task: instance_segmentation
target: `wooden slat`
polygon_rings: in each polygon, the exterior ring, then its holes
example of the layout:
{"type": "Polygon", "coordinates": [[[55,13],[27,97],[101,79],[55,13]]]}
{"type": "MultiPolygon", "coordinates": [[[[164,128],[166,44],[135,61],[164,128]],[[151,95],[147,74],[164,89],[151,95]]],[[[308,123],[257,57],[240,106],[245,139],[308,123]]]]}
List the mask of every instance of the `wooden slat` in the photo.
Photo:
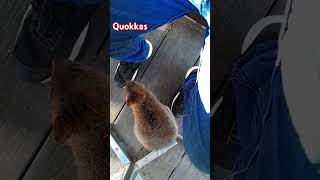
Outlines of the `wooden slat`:
{"type": "Polygon", "coordinates": [[[202,173],[202,172],[195,168],[185,153],[181,161],[173,172],[168,179],[171,180],[182,180],[180,179],[187,180],[209,180],[210,178],[210,176],[206,174],[202,173]]]}
{"type": "Polygon", "coordinates": [[[18,29],[24,13],[30,1],[15,1],[1,0],[0,3],[0,57],[0,130],[0,145],[1,149],[0,154],[0,179],[18,179],[25,171],[37,152],[39,147],[46,136],[47,136],[49,128],[49,119],[47,95],[48,88],[45,86],[27,84],[17,80],[15,68],[15,58],[10,53],[15,41],[16,33],[18,29]]]}
{"type": "Polygon", "coordinates": [[[69,148],[63,145],[56,143],[53,137],[52,133],[47,140],[43,147],[27,172],[23,179],[26,180],[31,180],[40,179],[47,180],[51,179],[64,180],[76,180],[76,170],[73,163],[73,159],[72,154],[69,149],[69,148]]]}
{"type": "Polygon", "coordinates": [[[168,179],[170,175],[178,165],[180,161],[181,161],[185,151],[182,144],[178,144],[173,148],[171,149],[167,152],[142,168],[139,172],[139,173],[144,180],[151,180],[164,179],[168,179]]]}
{"type": "Polygon", "coordinates": [[[34,86],[27,84],[21,84],[16,84],[16,88],[12,88],[11,91],[14,96],[8,104],[6,109],[0,113],[1,120],[0,121],[0,144],[1,148],[0,155],[0,167],[1,171],[0,175],[0,179],[17,179],[25,170],[31,160],[32,162],[33,157],[41,143],[46,136],[49,129],[49,118],[47,96],[47,88],[38,86],[34,86]]]}
{"type": "Polygon", "coordinates": [[[213,17],[213,30],[214,40],[212,43],[213,48],[213,52],[211,55],[213,62],[212,77],[213,86],[212,91],[211,102],[213,102],[219,98],[213,95],[217,94],[219,89],[226,78],[228,78],[231,72],[232,64],[240,55],[242,44],[245,37],[250,27],[263,17],[265,16],[274,0],[247,0],[239,1],[225,0],[223,1],[213,1],[214,12],[213,17]]]}
{"type": "MultiPolygon", "coordinates": [[[[200,47],[203,31],[199,24],[195,24],[186,18],[181,18],[173,23],[173,27],[168,33],[163,42],[149,66],[139,81],[141,82],[157,96],[162,103],[168,105],[175,94],[174,94],[182,83],[186,72],[198,59],[200,51],[200,47]]],[[[126,105],[119,115],[112,129],[115,133],[121,147],[127,152],[129,157],[134,161],[142,158],[148,151],[144,150],[135,137],[133,130],[133,119],[131,110],[126,105]]]]}
{"type": "MultiPolygon", "coordinates": [[[[116,87],[113,81],[114,76],[116,68],[119,62],[111,58],[110,59],[110,83],[111,81],[110,88],[111,86],[110,93],[110,123],[114,123],[114,120],[115,122],[117,116],[121,110],[125,103],[123,96],[123,89],[116,87]]],[[[150,59],[142,64],[139,68],[139,72],[137,76],[137,80],[139,80],[140,79],[142,74],[145,70],[152,60],[160,45],[167,33],[171,26],[171,23],[165,25],[160,27],[157,29],[146,34],[145,37],[152,43],[153,47],[153,53],[149,59],[150,59]]]]}

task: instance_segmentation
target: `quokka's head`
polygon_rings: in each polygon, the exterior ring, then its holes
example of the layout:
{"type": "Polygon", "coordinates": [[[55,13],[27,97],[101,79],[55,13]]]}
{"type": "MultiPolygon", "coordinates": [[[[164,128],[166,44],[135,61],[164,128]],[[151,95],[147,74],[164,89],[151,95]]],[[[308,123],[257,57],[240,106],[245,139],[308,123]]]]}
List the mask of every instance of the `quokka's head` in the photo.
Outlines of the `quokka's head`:
{"type": "Polygon", "coordinates": [[[77,63],[73,63],[63,58],[55,58],[53,62],[52,78],[50,82],[50,96],[49,94],[50,109],[52,117],[53,130],[55,138],[58,142],[63,143],[71,136],[96,128],[99,126],[106,126],[108,120],[109,110],[109,85],[108,78],[103,73],[99,73],[92,69],[84,65],[77,63]]]}
{"type": "Polygon", "coordinates": [[[143,103],[146,97],[146,91],[147,91],[143,84],[139,83],[135,81],[128,81],[126,82],[125,91],[125,95],[128,107],[129,106],[130,106],[137,103],[143,103]]]}

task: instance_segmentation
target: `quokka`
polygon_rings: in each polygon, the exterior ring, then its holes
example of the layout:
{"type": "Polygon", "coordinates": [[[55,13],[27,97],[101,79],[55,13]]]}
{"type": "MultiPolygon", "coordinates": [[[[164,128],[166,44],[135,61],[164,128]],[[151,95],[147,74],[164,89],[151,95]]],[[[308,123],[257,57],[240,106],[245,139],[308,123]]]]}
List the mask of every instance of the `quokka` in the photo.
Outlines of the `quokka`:
{"type": "Polygon", "coordinates": [[[109,162],[107,158],[109,154],[109,148],[107,144],[109,136],[109,78],[102,73],[99,73],[92,69],[84,65],[77,63],[73,63],[62,58],[55,58],[53,62],[53,70],[50,85],[50,109],[52,117],[53,131],[56,141],[66,144],[71,150],[73,155],[78,177],[79,180],[104,180],[109,178],[109,162]]]}
{"type": "Polygon", "coordinates": [[[176,121],[174,116],[170,109],[166,106],[162,104],[152,92],[147,89],[140,83],[133,81],[127,81],[125,89],[125,96],[127,101],[127,105],[132,109],[134,120],[134,131],[137,138],[140,143],[146,148],[150,150],[156,150],[160,149],[168,144],[173,141],[177,140],[178,134],[178,130],[176,121]]]}

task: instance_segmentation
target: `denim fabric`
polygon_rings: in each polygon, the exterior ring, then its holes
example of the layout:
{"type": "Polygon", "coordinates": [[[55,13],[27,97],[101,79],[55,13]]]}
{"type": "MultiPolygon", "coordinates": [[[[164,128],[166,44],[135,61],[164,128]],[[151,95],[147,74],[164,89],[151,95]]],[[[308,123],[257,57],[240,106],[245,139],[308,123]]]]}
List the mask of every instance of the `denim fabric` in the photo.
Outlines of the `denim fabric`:
{"type": "Polygon", "coordinates": [[[151,0],[147,1],[141,0],[132,1],[120,0],[111,0],[110,7],[110,54],[112,58],[123,61],[135,63],[140,63],[146,60],[148,54],[149,48],[142,34],[151,31],[158,27],[174,20],[184,15],[189,12],[194,11],[198,12],[197,8],[191,4],[188,0],[151,0]],[[147,25],[147,30],[123,30],[117,31],[113,29],[113,23],[123,24],[134,23],[147,25]]]}
{"type": "Polygon", "coordinates": [[[254,47],[245,54],[234,67],[232,81],[236,103],[236,118],[238,126],[238,130],[242,151],[233,171],[233,178],[236,180],[280,180],[288,179],[293,180],[311,180],[320,179],[320,177],[317,173],[315,167],[308,159],[299,140],[299,136],[296,131],[292,123],[283,92],[280,66],[275,66],[275,62],[278,50],[276,41],[268,41],[254,47]]]}
{"type": "Polygon", "coordinates": [[[183,88],[184,92],[184,98],[185,108],[183,120],[183,138],[185,151],[194,166],[203,172],[209,174],[210,170],[210,113],[206,112],[200,98],[198,89],[198,85],[196,81],[196,75],[190,75],[184,82],[183,88]]]}

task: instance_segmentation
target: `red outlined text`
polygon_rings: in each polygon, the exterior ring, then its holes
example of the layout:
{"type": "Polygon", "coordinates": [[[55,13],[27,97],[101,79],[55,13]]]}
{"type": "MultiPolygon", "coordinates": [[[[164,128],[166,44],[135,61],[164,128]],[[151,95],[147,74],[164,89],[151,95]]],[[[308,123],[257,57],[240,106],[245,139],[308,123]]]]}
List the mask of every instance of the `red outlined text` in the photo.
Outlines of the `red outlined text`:
{"type": "Polygon", "coordinates": [[[139,24],[135,22],[134,23],[130,22],[127,24],[121,24],[117,22],[114,22],[112,25],[113,29],[116,31],[121,31],[125,30],[129,31],[136,30],[146,30],[148,29],[148,25],[146,24],[139,24]]]}

